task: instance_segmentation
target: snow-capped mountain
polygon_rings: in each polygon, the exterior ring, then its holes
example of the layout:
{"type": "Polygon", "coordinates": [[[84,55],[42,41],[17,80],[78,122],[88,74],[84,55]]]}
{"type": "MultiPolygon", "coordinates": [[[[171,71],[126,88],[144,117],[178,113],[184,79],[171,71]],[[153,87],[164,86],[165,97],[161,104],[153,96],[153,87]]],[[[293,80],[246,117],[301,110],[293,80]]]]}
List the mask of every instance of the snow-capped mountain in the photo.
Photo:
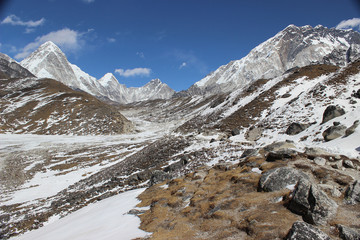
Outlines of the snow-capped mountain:
{"type": "Polygon", "coordinates": [[[19,63],[26,68],[35,75],[40,78],[51,78],[57,80],[70,87],[74,89],[80,89],[91,94],[95,96],[102,96],[106,95],[106,91],[99,82],[95,78],[84,72],[77,66],[70,63],[67,59],[65,55],[60,49],[60,48],[50,41],[48,41],[40,46],[39,48],[26,58],[19,63]]]}
{"type": "Polygon", "coordinates": [[[153,99],[170,99],[175,92],[167,85],[158,80],[153,80],[144,86],[137,88],[128,88],[124,85],[119,83],[113,74],[109,73],[105,74],[99,81],[83,71],[77,66],[69,62],[61,49],[52,42],[48,41],[40,46],[40,47],[29,56],[19,63],[39,78],[51,78],[57,80],[74,89],[79,89],[100,98],[110,99],[110,100],[121,103],[128,103],[153,99]]]}
{"type": "Polygon", "coordinates": [[[308,26],[298,27],[290,24],[289,26],[271,38],[250,51],[250,53],[242,59],[234,61],[220,67],[215,71],[196,83],[186,91],[191,94],[211,94],[231,91],[237,88],[241,88],[248,85],[252,82],[259,79],[269,79],[277,76],[292,68],[305,66],[317,63],[334,64],[343,66],[360,56],[360,33],[350,30],[329,29],[320,25],[314,27],[308,26]]]}
{"type": "Polygon", "coordinates": [[[172,97],[175,92],[174,90],[170,88],[167,84],[163,83],[158,79],[154,79],[145,85],[141,87],[133,87],[127,88],[124,84],[120,84],[116,77],[111,73],[106,73],[99,81],[104,88],[108,91],[106,97],[113,101],[123,103],[127,103],[143,101],[147,100],[160,99],[168,99],[172,97]]]}

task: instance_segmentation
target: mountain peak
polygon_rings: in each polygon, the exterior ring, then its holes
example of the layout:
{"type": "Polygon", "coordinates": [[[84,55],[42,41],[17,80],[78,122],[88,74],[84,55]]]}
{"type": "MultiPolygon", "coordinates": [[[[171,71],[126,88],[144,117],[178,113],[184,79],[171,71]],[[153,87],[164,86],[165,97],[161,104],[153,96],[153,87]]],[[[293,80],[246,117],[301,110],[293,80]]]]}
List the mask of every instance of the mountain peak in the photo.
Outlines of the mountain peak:
{"type": "Polygon", "coordinates": [[[158,79],[153,79],[148,83],[155,84],[161,84],[162,83],[160,79],[156,78],[158,79]]]}
{"type": "Polygon", "coordinates": [[[39,46],[38,50],[41,51],[58,52],[63,53],[59,47],[54,43],[52,41],[48,41],[39,46]]]}

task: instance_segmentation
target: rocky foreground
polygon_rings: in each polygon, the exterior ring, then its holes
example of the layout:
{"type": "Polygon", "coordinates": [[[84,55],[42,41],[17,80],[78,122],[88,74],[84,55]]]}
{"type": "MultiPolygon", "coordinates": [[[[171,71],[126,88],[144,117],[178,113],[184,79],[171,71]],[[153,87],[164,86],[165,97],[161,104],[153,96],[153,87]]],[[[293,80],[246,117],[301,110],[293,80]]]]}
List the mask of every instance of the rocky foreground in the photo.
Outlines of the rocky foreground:
{"type": "MultiPolygon", "coordinates": [[[[141,229],[154,233],[149,239],[329,239],[360,239],[359,223],[360,215],[360,182],[353,179],[359,179],[360,161],[340,155],[332,155],[320,149],[308,148],[303,152],[298,152],[294,143],[290,142],[278,142],[267,146],[257,151],[248,151],[249,156],[244,156],[234,163],[220,163],[212,167],[204,167],[182,177],[155,184],[138,197],[143,201],[138,207],[151,206],[148,211],[138,213],[141,220],[141,229]]],[[[164,175],[159,174],[158,181],[163,180],[164,175]]]]}

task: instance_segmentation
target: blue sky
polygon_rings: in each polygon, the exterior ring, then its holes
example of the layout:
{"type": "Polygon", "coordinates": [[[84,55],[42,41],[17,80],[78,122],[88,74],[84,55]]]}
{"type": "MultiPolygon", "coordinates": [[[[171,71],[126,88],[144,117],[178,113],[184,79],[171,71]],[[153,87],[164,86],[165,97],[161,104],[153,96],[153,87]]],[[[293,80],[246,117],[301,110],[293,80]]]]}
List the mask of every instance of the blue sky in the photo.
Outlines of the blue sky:
{"type": "Polygon", "coordinates": [[[304,0],[300,1],[286,0],[256,0],[252,1],[230,0],[30,0],[9,0],[0,6],[0,52],[5,53],[19,61],[46,40],[52,40],[65,52],[70,62],[77,65],[84,71],[97,78],[101,78],[106,72],[112,72],[120,82],[129,86],[141,86],[155,78],[159,78],[177,91],[185,89],[222,65],[245,56],[250,50],[277,33],[290,24],[315,26],[319,24],[329,27],[335,27],[343,21],[343,26],[359,30],[360,20],[360,8],[356,1],[346,0],[304,0]]]}

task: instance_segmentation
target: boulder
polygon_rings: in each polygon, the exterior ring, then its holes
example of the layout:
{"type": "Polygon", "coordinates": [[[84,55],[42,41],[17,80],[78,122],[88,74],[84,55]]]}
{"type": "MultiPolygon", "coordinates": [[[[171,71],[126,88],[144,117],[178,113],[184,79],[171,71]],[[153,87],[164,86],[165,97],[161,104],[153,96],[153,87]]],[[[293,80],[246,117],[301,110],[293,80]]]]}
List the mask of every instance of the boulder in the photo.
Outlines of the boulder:
{"type": "Polygon", "coordinates": [[[293,187],[302,179],[309,179],[309,178],[306,174],[299,170],[293,169],[295,168],[285,167],[280,167],[282,168],[278,168],[270,170],[263,174],[260,179],[259,184],[259,188],[260,190],[269,192],[281,190],[285,188],[289,188],[293,187]]]}
{"type": "Polygon", "coordinates": [[[292,143],[294,142],[288,141],[282,141],[280,142],[274,142],[264,147],[263,149],[268,152],[273,151],[284,150],[282,149],[296,148],[294,144],[292,143]]]}
{"type": "Polygon", "coordinates": [[[356,128],[360,125],[360,121],[358,120],[356,120],[353,124],[353,125],[346,129],[345,133],[345,137],[346,137],[354,133],[356,128]]]}
{"type": "Polygon", "coordinates": [[[337,225],[337,227],[339,231],[339,235],[341,239],[346,240],[359,240],[360,238],[360,231],[356,229],[351,228],[341,225],[337,225]]]}
{"type": "Polygon", "coordinates": [[[348,187],[345,193],[345,199],[348,204],[353,204],[360,203],[360,183],[359,181],[355,181],[348,187]]]}
{"type": "Polygon", "coordinates": [[[335,125],[328,128],[324,131],[322,135],[323,135],[325,141],[330,141],[340,137],[344,136],[347,128],[343,125],[335,125]]]}
{"type": "Polygon", "coordinates": [[[285,239],[288,240],[331,240],[331,238],[326,234],[317,228],[307,223],[298,221],[293,224],[292,227],[289,232],[285,239]]]}
{"type": "Polygon", "coordinates": [[[237,128],[235,128],[231,131],[231,135],[234,136],[235,136],[240,134],[240,130],[237,128]]]}
{"type": "Polygon", "coordinates": [[[345,111],[340,106],[330,105],[325,110],[323,114],[323,117],[322,124],[325,123],[330,120],[345,114],[345,111]]]}
{"type": "Polygon", "coordinates": [[[283,150],[273,151],[268,153],[266,157],[266,161],[271,162],[278,160],[288,160],[290,159],[297,154],[298,154],[298,152],[292,149],[281,149],[283,150]]]}
{"type": "Polygon", "coordinates": [[[287,129],[285,133],[288,135],[295,135],[303,131],[310,126],[307,124],[298,123],[294,122],[295,123],[291,123],[287,129]]]}
{"type": "Polygon", "coordinates": [[[356,92],[355,90],[352,96],[356,98],[360,98],[360,90],[359,88],[356,92]]]}
{"type": "Polygon", "coordinates": [[[252,156],[255,156],[259,153],[259,149],[245,149],[241,156],[239,157],[242,158],[248,157],[252,156]]]}
{"type": "Polygon", "coordinates": [[[246,140],[251,141],[256,141],[261,138],[263,132],[263,128],[257,127],[253,127],[251,128],[246,132],[245,136],[246,140]]]}
{"type": "Polygon", "coordinates": [[[152,174],[150,178],[149,185],[151,186],[164,181],[168,179],[170,179],[172,178],[171,174],[165,172],[160,170],[155,170],[152,174]]]}
{"type": "Polygon", "coordinates": [[[329,156],[333,155],[323,149],[315,147],[306,147],[304,153],[310,157],[314,157],[314,158],[318,156],[329,156]]]}
{"type": "Polygon", "coordinates": [[[355,167],[352,161],[350,160],[344,160],[343,162],[343,166],[346,168],[350,168],[355,169],[355,167]]]}
{"type": "Polygon", "coordinates": [[[292,211],[303,216],[303,218],[307,223],[318,225],[322,225],[326,224],[328,220],[332,219],[336,214],[338,205],[331,199],[316,185],[307,180],[300,180],[293,193],[293,197],[289,203],[288,208],[292,211]]]}

